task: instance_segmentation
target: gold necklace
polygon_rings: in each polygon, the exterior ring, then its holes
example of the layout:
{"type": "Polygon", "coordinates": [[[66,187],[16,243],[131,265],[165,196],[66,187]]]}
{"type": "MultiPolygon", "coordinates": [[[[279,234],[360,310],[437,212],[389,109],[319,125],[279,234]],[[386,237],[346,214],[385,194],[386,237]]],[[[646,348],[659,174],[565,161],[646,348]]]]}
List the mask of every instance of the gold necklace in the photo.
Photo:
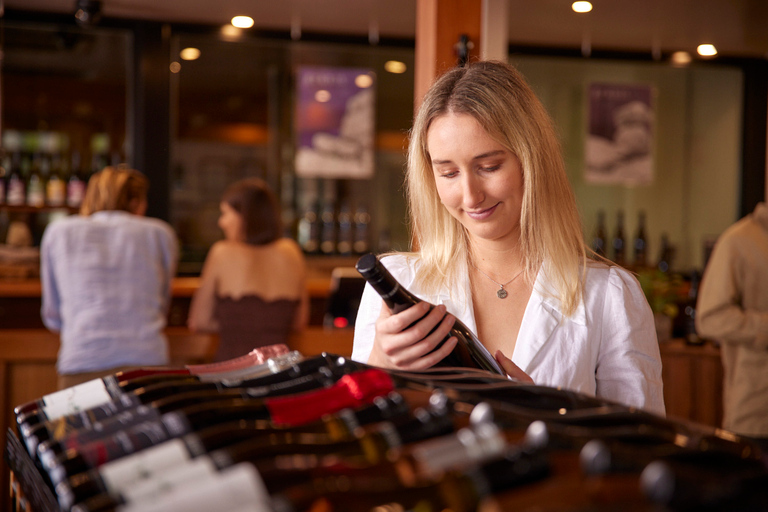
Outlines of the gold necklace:
{"type": "Polygon", "coordinates": [[[505,283],[500,283],[492,278],[487,274],[480,269],[469,260],[470,265],[471,265],[479,272],[494,283],[498,285],[501,288],[495,293],[499,299],[503,299],[507,297],[508,293],[504,288],[511,283],[519,277],[522,273],[524,269],[519,272],[511,279],[505,283]]]}

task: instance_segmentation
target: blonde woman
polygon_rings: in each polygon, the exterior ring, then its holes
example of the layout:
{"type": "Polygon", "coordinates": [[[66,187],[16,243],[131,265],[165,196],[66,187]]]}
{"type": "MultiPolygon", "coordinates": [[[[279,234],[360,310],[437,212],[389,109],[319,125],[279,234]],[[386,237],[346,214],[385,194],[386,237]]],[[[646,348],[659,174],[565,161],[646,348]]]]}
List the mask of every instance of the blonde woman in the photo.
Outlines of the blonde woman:
{"type": "Polygon", "coordinates": [[[218,332],[220,341],[215,360],[220,361],[244,355],[256,347],[278,343],[288,343],[291,335],[304,329],[308,323],[309,303],[306,281],[306,263],[297,242],[283,236],[279,207],[276,196],[262,179],[248,178],[229,185],[220,202],[220,215],[218,223],[226,238],[214,244],[209,251],[201,276],[200,286],[193,299],[188,320],[188,327],[194,331],[218,332]]]}
{"type": "Polygon", "coordinates": [[[171,281],[175,273],[178,257],[178,243],[174,232],[166,222],[146,217],[148,181],[142,173],[133,169],[107,167],[91,177],[79,215],[53,222],[45,229],[41,244],[42,320],[49,329],[60,333],[60,347],[57,363],[60,390],[128,367],[168,364],[167,342],[163,334],[170,300],[171,281]]]}
{"type": "Polygon", "coordinates": [[[664,414],[660,357],[651,311],[636,279],[620,267],[594,262],[588,258],[574,197],[568,182],[555,130],[547,113],[521,75],[511,66],[497,62],[481,62],[452,70],[438,79],[424,98],[411,133],[406,180],[411,222],[419,252],[386,256],[382,262],[405,287],[428,302],[440,305],[427,315],[428,306],[425,302],[394,315],[370,287],[365,288],[356,323],[353,359],[378,366],[418,370],[433,366],[452,350],[456,342],[453,337],[435,351],[457,317],[474,331],[510,376],[541,385],[558,386],[664,414]]]}

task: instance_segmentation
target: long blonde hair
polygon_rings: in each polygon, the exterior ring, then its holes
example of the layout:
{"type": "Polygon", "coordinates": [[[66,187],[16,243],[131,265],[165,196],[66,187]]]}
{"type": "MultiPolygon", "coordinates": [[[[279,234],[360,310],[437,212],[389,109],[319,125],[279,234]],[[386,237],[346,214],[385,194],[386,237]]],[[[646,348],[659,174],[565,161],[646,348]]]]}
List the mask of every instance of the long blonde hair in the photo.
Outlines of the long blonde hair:
{"type": "Polygon", "coordinates": [[[146,200],[149,183],[145,175],[136,170],[125,167],[107,167],[91,176],[80,211],[81,215],[90,215],[98,211],[112,210],[123,211],[132,211],[136,204],[146,200]]]}
{"type": "Polygon", "coordinates": [[[549,291],[560,299],[565,315],[571,315],[581,300],[586,264],[586,252],[581,224],[574,196],[566,175],[561,149],[551,118],[521,74],[509,64],[492,61],[481,61],[450,70],[436,80],[424,98],[414,122],[409,145],[406,181],[411,227],[423,263],[418,279],[428,291],[434,291],[457,279],[457,267],[451,263],[469,257],[469,241],[466,229],[442,206],[436,187],[427,145],[427,134],[432,122],[438,117],[450,113],[471,115],[488,134],[521,160],[524,188],[520,222],[520,242],[525,278],[532,284],[541,265],[547,265],[547,274],[556,290],[549,291]]]}

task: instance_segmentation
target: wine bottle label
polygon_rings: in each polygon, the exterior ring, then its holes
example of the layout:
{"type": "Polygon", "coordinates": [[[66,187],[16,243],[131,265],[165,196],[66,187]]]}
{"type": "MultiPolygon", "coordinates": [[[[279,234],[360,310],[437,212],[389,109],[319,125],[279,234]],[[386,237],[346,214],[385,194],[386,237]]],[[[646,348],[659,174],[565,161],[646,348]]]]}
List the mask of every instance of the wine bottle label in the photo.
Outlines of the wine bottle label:
{"type": "Polygon", "coordinates": [[[111,401],[80,412],[61,417],[51,422],[49,429],[51,431],[53,439],[61,440],[69,436],[72,432],[82,429],[89,430],[94,428],[96,424],[125,411],[132,409],[141,405],[140,400],[134,395],[122,394],[117,401],[111,401]]]}
{"type": "Polygon", "coordinates": [[[131,409],[120,412],[104,420],[92,424],[92,428],[88,429],[79,429],[74,432],[61,441],[68,449],[77,450],[79,447],[116,433],[119,431],[131,428],[144,422],[158,420],[160,415],[156,409],[143,405],[131,409]]]}
{"type": "Polygon", "coordinates": [[[126,430],[121,430],[110,436],[80,447],[78,452],[92,469],[105,463],[156,445],[189,432],[189,426],[187,422],[186,426],[187,430],[182,432],[183,421],[171,422],[173,434],[169,430],[164,417],[157,421],[146,421],[126,430]]]}
{"type": "Polygon", "coordinates": [[[234,510],[247,506],[251,506],[253,510],[272,510],[271,500],[263,481],[253,465],[246,463],[242,463],[226,470],[201,480],[196,480],[177,487],[171,492],[166,493],[150,502],[141,502],[135,505],[129,505],[121,508],[121,512],[201,512],[213,510],[234,510]]]}
{"type": "Polygon", "coordinates": [[[25,201],[25,186],[23,181],[12,175],[8,182],[8,186],[6,198],[7,205],[23,205],[25,201]]]}
{"type": "Polygon", "coordinates": [[[110,493],[121,494],[125,495],[126,490],[150,478],[154,478],[157,473],[162,473],[166,468],[186,463],[191,458],[184,442],[179,439],[174,439],[128,456],[102,465],[99,469],[99,473],[106,487],[110,493]]]}
{"type": "Polygon", "coordinates": [[[51,420],[67,415],[86,410],[111,401],[111,397],[106,388],[102,379],[96,379],[47,395],[42,399],[43,403],[43,410],[47,418],[51,420]]]}
{"type": "Polygon", "coordinates": [[[150,503],[166,494],[171,493],[180,486],[214,477],[218,470],[209,457],[200,457],[179,464],[167,465],[161,470],[156,467],[151,467],[151,474],[147,474],[143,480],[136,481],[134,485],[123,487],[120,492],[127,504],[132,506],[144,503],[150,503]]]}
{"type": "Polygon", "coordinates": [[[72,207],[76,207],[80,206],[85,194],[86,188],[86,184],[84,181],[77,179],[79,180],[70,180],[67,185],[67,202],[68,206],[72,207]]]}

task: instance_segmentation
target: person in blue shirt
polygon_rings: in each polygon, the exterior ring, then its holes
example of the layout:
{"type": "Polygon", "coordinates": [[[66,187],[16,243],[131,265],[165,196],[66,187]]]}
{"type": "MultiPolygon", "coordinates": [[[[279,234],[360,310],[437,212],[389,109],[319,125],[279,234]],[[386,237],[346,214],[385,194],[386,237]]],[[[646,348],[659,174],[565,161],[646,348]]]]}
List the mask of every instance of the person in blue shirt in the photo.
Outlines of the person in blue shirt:
{"type": "Polygon", "coordinates": [[[60,347],[57,363],[60,390],[131,367],[168,364],[167,341],[163,333],[171,297],[171,282],[176,270],[179,252],[177,238],[171,226],[162,220],[146,217],[148,180],[140,171],[119,167],[107,167],[91,177],[79,214],[52,222],[45,230],[41,244],[42,319],[47,328],[60,334],[60,347]]]}

